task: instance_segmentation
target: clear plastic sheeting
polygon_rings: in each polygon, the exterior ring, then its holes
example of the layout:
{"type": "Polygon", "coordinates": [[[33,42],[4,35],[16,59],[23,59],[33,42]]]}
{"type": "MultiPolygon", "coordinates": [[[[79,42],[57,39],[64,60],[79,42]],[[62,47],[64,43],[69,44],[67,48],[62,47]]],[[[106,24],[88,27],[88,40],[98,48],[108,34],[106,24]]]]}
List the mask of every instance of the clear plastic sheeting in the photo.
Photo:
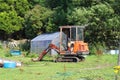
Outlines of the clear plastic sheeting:
{"type": "MultiPolygon", "coordinates": [[[[42,34],[38,36],[31,40],[31,53],[38,53],[39,54],[40,53],[49,46],[50,42],[51,43],[57,46],[58,48],[60,45],[60,32],[54,32],[56,33],[46,34],[42,34]]],[[[61,41],[64,41],[64,45],[68,45],[66,44],[67,40],[67,36],[63,33],[62,34],[63,38],[61,39],[65,39],[61,41]]],[[[52,51],[50,52],[52,55],[57,54],[54,50],[50,50],[52,51]]]]}

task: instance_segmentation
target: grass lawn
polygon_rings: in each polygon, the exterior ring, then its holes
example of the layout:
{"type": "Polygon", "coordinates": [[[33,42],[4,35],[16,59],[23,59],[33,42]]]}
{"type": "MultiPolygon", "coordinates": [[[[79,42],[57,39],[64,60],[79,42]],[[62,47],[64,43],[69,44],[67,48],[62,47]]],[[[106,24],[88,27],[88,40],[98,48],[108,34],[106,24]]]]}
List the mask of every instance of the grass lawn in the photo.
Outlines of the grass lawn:
{"type": "MultiPolygon", "coordinates": [[[[7,59],[22,61],[23,62],[23,66],[22,67],[18,67],[13,69],[0,68],[0,80],[115,80],[115,75],[113,67],[117,65],[117,55],[107,55],[97,56],[93,55],[87,56],[85,61],[76,63],[72,63],[62,62],[56,63],[49,61],[52,58],[45,57],[44,60],[49,60],[47,61],[36,62],[32,62],[31,59],[31,58],[20,56],[5,57],[4,54],[5,56],[6,51],[0,50],[0,57],[7,59]]],[[[120,80],[120,76],[118,76],[119,79],[117,80],[120,80]]]]}

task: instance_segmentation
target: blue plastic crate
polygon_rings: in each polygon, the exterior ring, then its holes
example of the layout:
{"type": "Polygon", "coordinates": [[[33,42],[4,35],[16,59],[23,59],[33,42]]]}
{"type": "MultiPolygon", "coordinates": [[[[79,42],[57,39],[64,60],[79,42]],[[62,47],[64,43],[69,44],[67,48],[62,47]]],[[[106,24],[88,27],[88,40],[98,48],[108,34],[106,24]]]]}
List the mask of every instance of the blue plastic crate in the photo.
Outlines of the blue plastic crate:
{"type": "Polygon", "coordinates": [[[10,54],[16,56],[21,55],[21,51],[19,50],[12,50],[11,49],[10,54]]]}

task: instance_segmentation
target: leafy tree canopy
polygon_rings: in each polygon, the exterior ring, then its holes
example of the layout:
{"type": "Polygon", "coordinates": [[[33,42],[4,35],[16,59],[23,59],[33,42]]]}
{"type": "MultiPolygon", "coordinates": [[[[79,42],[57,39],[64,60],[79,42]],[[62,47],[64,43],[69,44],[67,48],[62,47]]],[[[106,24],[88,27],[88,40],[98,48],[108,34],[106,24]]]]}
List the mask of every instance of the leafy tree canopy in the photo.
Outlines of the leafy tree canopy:
{"type": "Polygon", "coordinates": [[[22,28],[22,24],[24,21],[24,19],[19,16],[16,15],[18,14],[14,11],[9,11],[11,12],[0,12],[0,30],[2,30],[6,32],[7,34],[14,33],[12,32],[17,31],[21,29],[22,28]]]}
{"type": "Polygon", "coordinates": [[[38,5],[34,6],[34,8],[32,10],[28,11],[26,15],[25,14],[26,24],[27,24],[25,30],[26,28],[26,34],[27,36],[32,38],[36,35],[40,34],[46,31],[46,27],[50,27],[46,25],[48,24],[47,23],[49,19],[48,19],[51,15],[53,12],[50,10],[39,5],[38,5]]]}
{"type": "Polygon", "coordinates": [[[29,8],[29,4],[27,0],[0,0],[0,6],[1,4],[0,11],[0,30],[4,31],[5,33],[5,34],[9,35],[15,32],[16,31],[20,31],[18,30],[22,29],[24,22],[24,17],[26,10],[30,9],[29,8]]]}

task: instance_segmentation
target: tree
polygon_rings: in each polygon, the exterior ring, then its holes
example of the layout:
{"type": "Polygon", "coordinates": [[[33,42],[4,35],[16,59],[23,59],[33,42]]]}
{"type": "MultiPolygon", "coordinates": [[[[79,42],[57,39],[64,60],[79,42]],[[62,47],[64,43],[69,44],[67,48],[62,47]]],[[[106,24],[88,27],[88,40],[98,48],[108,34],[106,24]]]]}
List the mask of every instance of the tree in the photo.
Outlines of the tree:
{"type": "MultiPolygon", "coordinates": [[[[53,18],[51,22],[53,23],[55,28],[57,29],[55,30],[60,30],[58,28],[60,27],[58,26],[65,25],[70,25],[68,23],[67,16],[70,12],[71,14],[72,8],[72,0],[46,0],[46,7],[49,8],[54,11],[53,18]]],[[[54,28],[53,27],[53,29],[54,29],[54,28]]]]}
{"type": "Polygon", "coordinates": [[[25,16],[26,21],[25,24],[26,22],[25,30],[27,38],[32,38],[39,34],[46,32],[47,23],[49,20],[49,18],[53,12],[49,9],[46,8],[39,5],[38,5],[34,6],[34,8],[32,10],[28,11],[26,15],[25,16]]]}
{"type": "Polygon", "coordinates": [[[23,1],[19,0],[0,0],[0,6],[1,4],[0,11],[0,31],[1,31],[5,34],[7,34],[4,36],[8,36],[17,31],[21,30],[23,27],[24,19],[24,15],[27,9],[28,11],[29,7],[27,0],[21,0],[23,1]]]}
{"type": "Polygon", "coordinates": [[[24,19],[16,15],[18,14],[14,11],[9,11],[11,12],[6,13],[8,12],[1,12],[0,15],[0,30],[2,30],[6,32],[7,34],[14,33],[12,32],[17,31],[21,29],[22,28],[22,24],[24,20],[24,19]]]}
{"type": "Polygon", "coordinates": [[[67,19],[69,23],[69,24],[76,25],[85,25],[89,23],[89,20],[91,13],[92,15],[91,11],[87,10],[89,9],[83,8],[74,8],[73,12],[71,14],[67,15],[67,19]]]}
{"type": "Polygon", "coordinates": [[[74,4],[75,7],[73,12],[67,16],[67,17],[69,24],[76,25],[82,25],[89,24],[89,25],[86,29],[88,30],[84,33],[86,34],[85,40],[87,40],[87,42],[92,43],[104,43],[104,41],[106,45],[110,48],[111,48],[115,47],[117,43],[119,38],[117,37],[120,35],[120,31],[119,27],[120,23],[120,17],[115,13],[114,9],[111,5],[111,2],[109,1],[110,4],[107,3],[109,2],[101,1],[97,2],[92,0],[91,1],[89,0],[89,4],[85,5],[83,3],[87,3],[83,1],[82,2],[81,4],[81,1],[80,0],[76,0],[80,2],[78,5],[74,4]]]}

